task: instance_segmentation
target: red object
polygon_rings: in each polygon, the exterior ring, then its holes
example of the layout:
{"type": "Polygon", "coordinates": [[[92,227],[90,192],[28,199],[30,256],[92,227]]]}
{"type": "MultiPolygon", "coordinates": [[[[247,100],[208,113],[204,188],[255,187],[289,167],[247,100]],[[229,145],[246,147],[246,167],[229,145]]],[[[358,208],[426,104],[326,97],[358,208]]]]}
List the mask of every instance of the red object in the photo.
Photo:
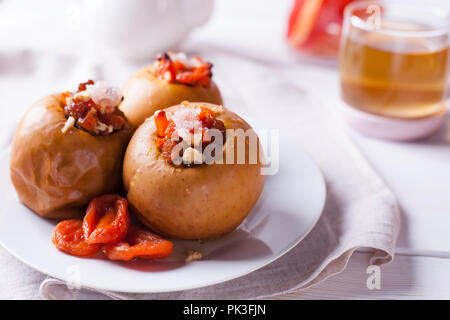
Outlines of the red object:
{"type": "Polygon", "coordinates": [[[103,244],[121,241],[127,234],[130,223],[130,217],[128,211],[128,204],[126,199],[121,197],[118,195],[103,195],[92,199],[87,209],[86,215],[83,221],[83,227],[85,240],[89,243],[96,244],[103,244]]]}
{"type": "Polygon", "coordinates": [[[84,235],[83,227],[83,223],[81,219],[74,219],[72,220],[66,220],[59,223],[55,228],[52,234],[52,242],[55,246],[55,247],[64,252],[71,255],[81,257],[88,257],[93,255],[101,248],[101,244],[91,244],[86,241],[84,235]]]}
{"type": "Polygon", "coordinates": [[[112,125],[114,129],[122,128],[125,125],[126,121],[122,116],[111,114],[107,114],[105,115],[99,114],[99,118],[101,121],[102,122],[109,125],[112,125]]]}
{"type": "Polygon", "coordinates": [[[89,85],[94,85],[95,83],[94,81],[89,79],[87,82],[81,83],[79,84],[78,88],[78,92],[85,91],[88,84],[89,85]]]}
{"type": "Polygon", "coordinates": [[[176,75],[176,70],[172,62],[172,61],[167,53],[162,53],[157,59],[159,62],[158,68],[156,72],[159,77],[164,79],[169,82],[171,82],[175,81],[176,75]]]}
{"type": "Polygon", "coordinates": [[[287,37],[290,44],[294,47],[306,53],[322,56],[336,56],[338,52],[340,36],[344,13],[345,6],[355,0],[296,0],[289,19],[288,32],[287,37]]]}
{"type": "Polygon", "coordinates": [[[204,62],[199,56],[194,57],[200,64],[199,66],[193,69],[182,72],[176,75],[176,81],[185,84],[193,84],[208,85],[212,76],[211,68],[212,70],[212,64],[208,62],[204,62]]]}
{"type": "MultiPolygon", "coordinates": [[[[93,130],[94,130],[98,120],[97,116],[90,112],[89,113],[88,111],[84,117],[76,118],[74,119],[79,119],[77,123],[80,126],[84,129],[89,132],[93,130]]],[[[75,103],[78,104],[79,102],[75,103]]],[[[83,102],[80,103],[84,104],[83,102]]]]}
{"type": "Polygon", "coordinates": [[[173,148],[177,145],[177,142],[171,140],[171,137],[174,132],[175,128],[175,123],[172,121],[168,121],[165,111],[158,111],[155,115],[154,119],[155,123],[157,129],[158,137],[156,137],[155,142],[160,150],[164,159],[171,163],[172,159],[171,153],[173,148]]]}
{"type": "Polygon", "coordinates": [[[202,106],[201,109],[200,113],[198,115],[198,119],[201,120],[202,120],[209,117],[214,117],[214,112],[210,109],[202,106]]]}
{"type": "Polygon", "coordinates": [[[197,65],[193,67],[188,67],[180,61],[172,60],[168,53],[162,53],[157,59],[158,63],[159,63],[155,74],[160,78],[170,83],[177,83],[194,86],[197,85],[207,85],[210,83],[212,75],[212,64],[208,62],[204,62],[200,57],[196,56],[193,59],[197,61],[197,65]]]}
{"type": "Polygon", "coordinates": [[[70,106],[66,106],[66,111],[68,114],[76,119],[82,119],[86,117],[90,110],[96,108],[96,105],[92,99],[87,100],[89,101],[81,101],[77,100],[70,104],[70,106]]]}
{"type": "Polygon", "coordinates": [[[136,258],[149,259],[158,259],[168,257],[172,252],[174,246],[172,242],[163,239],[146,230],[132,225],[126,237],[123,241],[117,243],[104,245],[103,250],[104,253],[109,259],[114,260],[129,261],[136,258]]]}
{"type": "Polygon", "coordinates": [[[220,130],[224,138],[226,129],[224,123],[220,120],[216,120],[214,112],[210,109],[205,107],[201,107],[201,111],[198,116],[199,120],[203,121],[202,122],[203,129],[202,130],[202,143],[207,144],[212,142],[210,135],[208,134],[208,130],[211,129],[215,129],[220,130]]]}
{"type": "Polygon", "coordinates": [[[170,121],[165,131],[165,136],[168,137],[172,137],[172,136],[175,132],[175,127],[176,129],[175,123],[172,121],[170,121]]]}
{"type": "Polygon", "coordinates": [[[155,140],[157,147],[160,148],[162,147],[166,140],[167,139],[157,137],[155,140]]]}
{"type": "Polygon", "coordinates": [[[160,138],[164,138],[166,135],[166,130],[169,125],[169,122],[166,115],[165,111],[158,111],[155,115],[154,119],[157,130],[158,135],[160,138]]]}

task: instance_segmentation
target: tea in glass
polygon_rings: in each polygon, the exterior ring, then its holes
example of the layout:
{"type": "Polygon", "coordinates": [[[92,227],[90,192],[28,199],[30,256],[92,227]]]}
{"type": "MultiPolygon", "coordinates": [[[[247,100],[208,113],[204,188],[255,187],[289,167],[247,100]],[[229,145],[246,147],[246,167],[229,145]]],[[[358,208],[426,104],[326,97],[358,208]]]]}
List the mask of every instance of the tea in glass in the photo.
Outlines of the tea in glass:
{"type": "Polygon", "coordinates": [[[365,3],[356,3],[347,6],[340,52],[340,70],[342,99],[349,105],[366,112],[394,118],[413,119],[428,117],[438,113],[445,109],[445,97],[447,84],[448,58],[449,54],[448,41],[448,30],[446,21],[437,26],[439,19],[433,16],[436,12],[426,12],[427,7],[419,8],[415,12],[412,6],[403,6],[376,4],[379,10],[378,25],[373,24],[368,8],[371,4],[365,3]]]}

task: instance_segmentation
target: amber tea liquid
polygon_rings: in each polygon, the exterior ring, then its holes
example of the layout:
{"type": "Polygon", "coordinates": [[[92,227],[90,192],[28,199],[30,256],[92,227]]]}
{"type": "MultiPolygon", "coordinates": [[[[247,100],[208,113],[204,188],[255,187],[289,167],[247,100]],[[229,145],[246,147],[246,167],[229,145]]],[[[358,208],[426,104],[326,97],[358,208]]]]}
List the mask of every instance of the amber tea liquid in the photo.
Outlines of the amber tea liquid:
{"type": "Polygon", "coordinates": [[[404,118],[411,119],[427,117],[438,113],[445,109],[444,100],[447,82],[448,47],[441,45],[437,48],[436,44],[427,39],[410,37],[399,41],[395,37],[374,33],[367,33],[347,37],[342,44],[340,56],[341,89],[343,101],[354,107],[370,113],[396,118],[404,118]]]}

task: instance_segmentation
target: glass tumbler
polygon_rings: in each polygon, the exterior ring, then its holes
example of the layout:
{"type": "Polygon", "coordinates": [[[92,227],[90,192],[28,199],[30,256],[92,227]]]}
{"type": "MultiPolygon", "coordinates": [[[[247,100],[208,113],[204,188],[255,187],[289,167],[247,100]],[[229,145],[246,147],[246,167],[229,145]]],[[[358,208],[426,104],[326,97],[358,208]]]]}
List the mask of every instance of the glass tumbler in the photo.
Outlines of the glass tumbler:
{"type": "Polygon", "coordinates": [[[448,86],[449,52],[449,26],[448,13],[441,9],[426,5],[378,1],[350,3],[344,11],[344,20],[339,57],[341,92],[342,99],[346,104],[363,112],[396,119],[421,119],[434,116],[446,111],[446,90],[448,86]]]}

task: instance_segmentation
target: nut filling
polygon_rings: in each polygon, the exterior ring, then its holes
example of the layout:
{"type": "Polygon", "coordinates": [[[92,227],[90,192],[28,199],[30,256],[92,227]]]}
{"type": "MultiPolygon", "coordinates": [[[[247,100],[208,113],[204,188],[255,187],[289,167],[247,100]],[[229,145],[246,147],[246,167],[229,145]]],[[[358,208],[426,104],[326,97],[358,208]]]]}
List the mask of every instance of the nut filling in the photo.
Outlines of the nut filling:
{"type": "Polygon", "coordinates": [[[216,119],[216,115],[223,111],[221,110],[212,110],[202,105],[200,108],[184,108],[175,112],[169,118],[165,111],[159,111],[155,113],[154,119],[157,131],[157,136],[155,140],[162,157],[168,162],[176,166],[182,166],[189,167],[213,162],[216,158],[221,156],[215,150],[222,150],[226,138],[226,129],[224,123],[220,120],[216,119]]]}
{"type": "Polygon", "coordinates": [[[86,131],[93,135],[98,135],[102,136],[109,135],[120,129],[125,125],[126,121],[123,115],[117,108],[123,99],[123,97],[117,88],[110,87],[102,82],[95,82],[90,80],[86,82],[79,84],[77,92],[67,92],[63,93],[63,99],[65,104],[64,109],[65,116],[67,121],[61,132],[66,133],[73,126],[86,131]]]}

